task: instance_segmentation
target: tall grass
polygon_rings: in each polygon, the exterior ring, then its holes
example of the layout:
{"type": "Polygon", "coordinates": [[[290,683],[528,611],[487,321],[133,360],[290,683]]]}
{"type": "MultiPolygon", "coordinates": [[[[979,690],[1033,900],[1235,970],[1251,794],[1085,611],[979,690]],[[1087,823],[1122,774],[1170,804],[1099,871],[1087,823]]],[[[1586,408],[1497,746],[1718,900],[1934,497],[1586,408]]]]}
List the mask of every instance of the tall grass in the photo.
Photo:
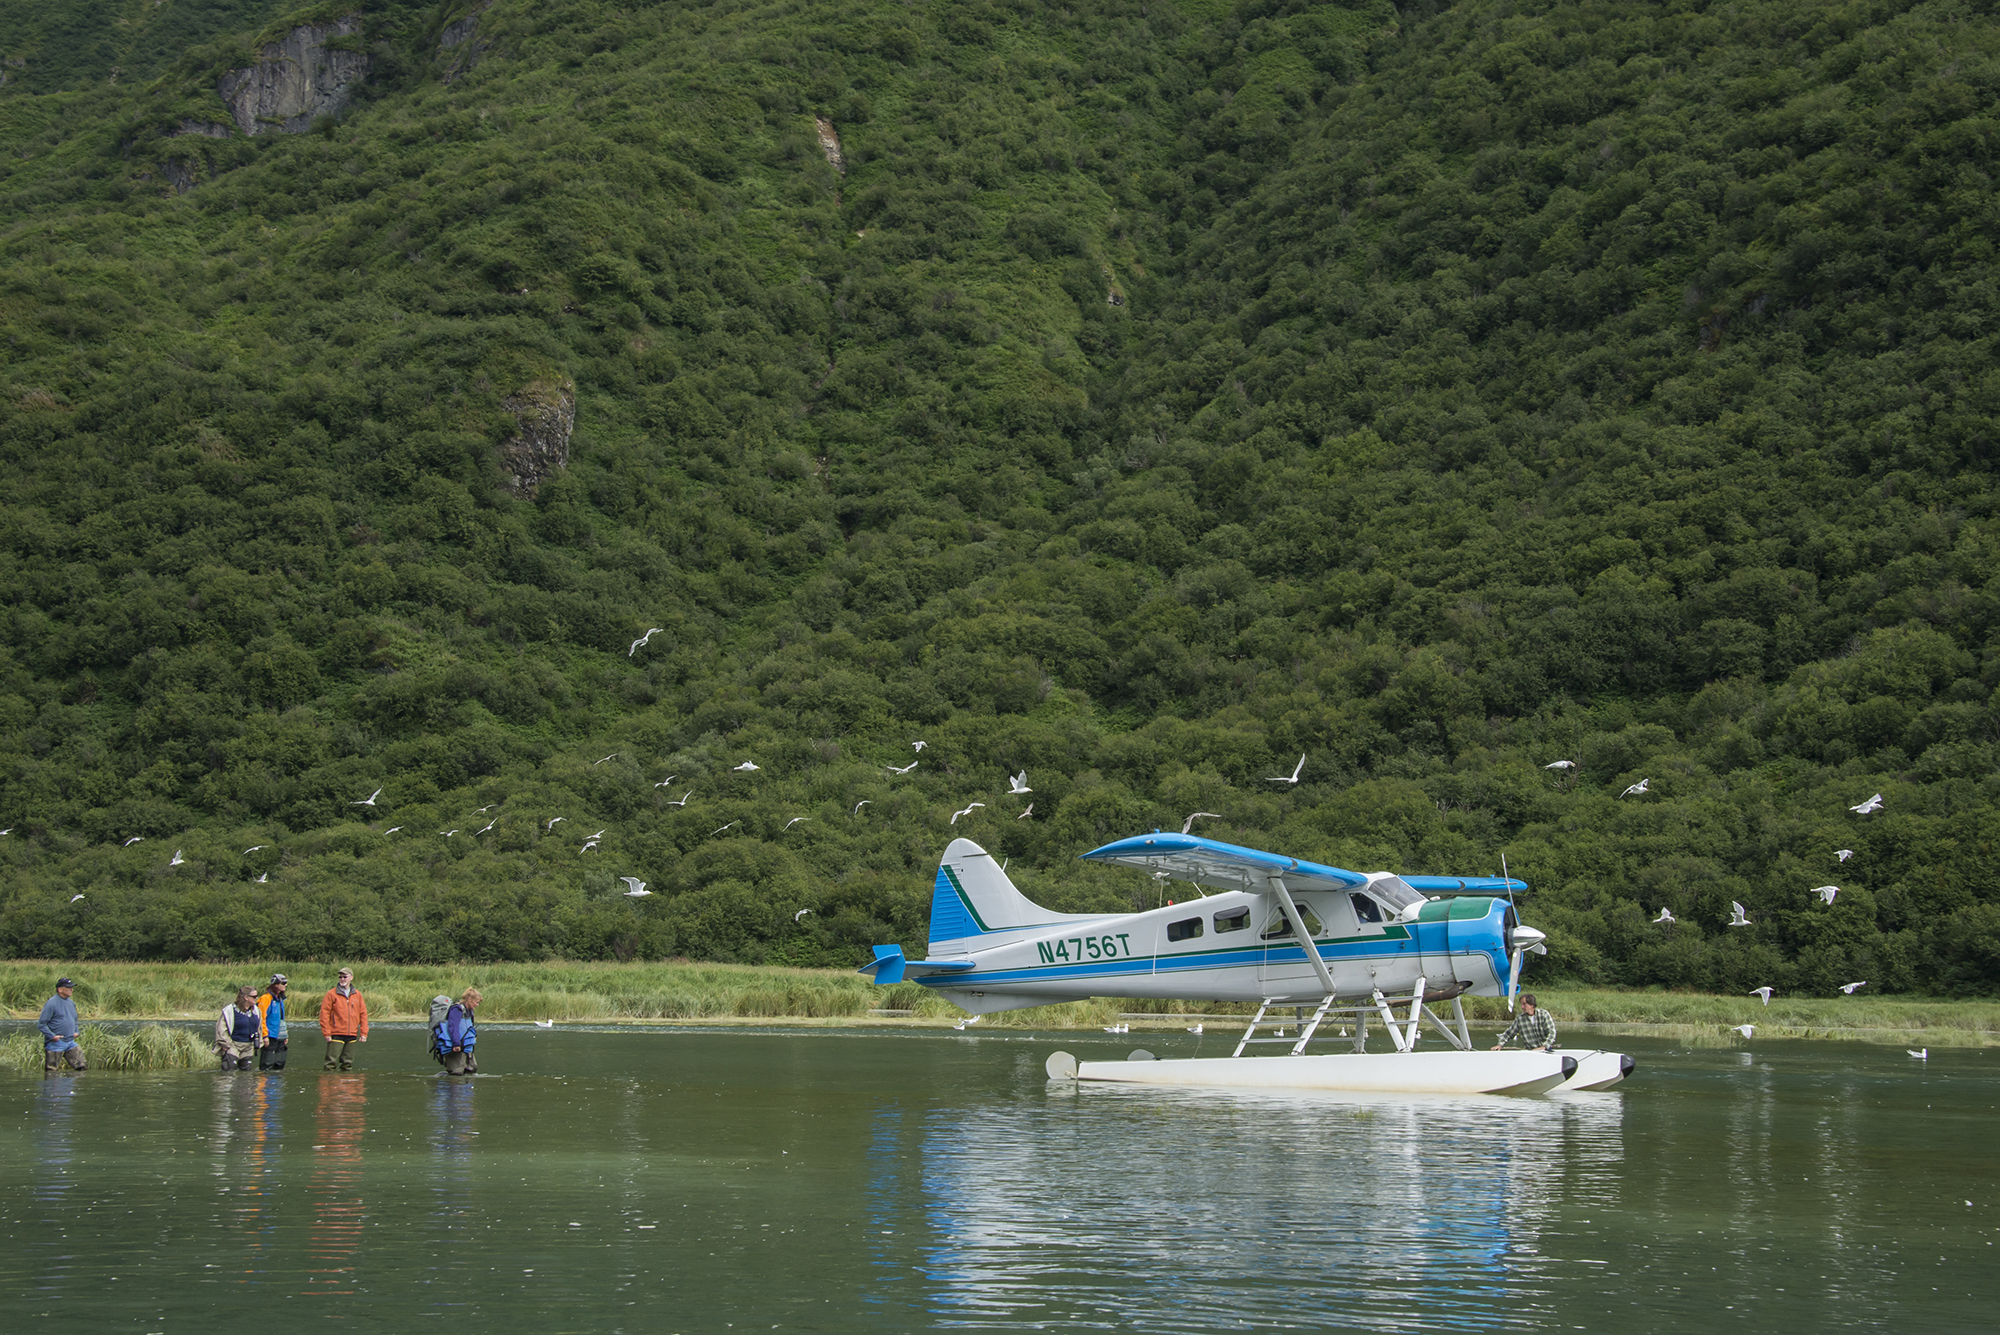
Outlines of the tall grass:
{"type": "MultiPolygon", "coordinates": [[[[84,1026],[78,1040],[91,1069],[130,1071],[189,1069],[208,1065],[215,1060],[210,1046],[194,1031],[153,1023],[120,1032],[94,1025],[84,1026]]],[[[0,1069],[32,1074],[43,1070],[44,1048],[38,1033],[14,1033],[0,1040],[0,1069]]]]}
{"type": "MultiPolygon", "coordinates": [[[[541,962],[520,964],[408,966],[357,963],[357,981],[376,1020],[421,1020],[434,994],[457,996],[470,985],[485,994],[480,1016],[487,1021],[621,1022],[731,1020],[868,1021],[872,1011],[900,1011],[917,1024],[962,1019],[962,1013],[932,990],[912,983],[880,988],[858,974],[842,971],[718,964],[541,962]]],[[[1735,1024],[1756,1023],[1762,1036],[1845,1037],[1969,1044],[2000,1043],[2000,1003],[1891,997],[1777,998],[1766,1008],[1755,998],[1686,993],[1541,988],[1538,994],[1563,1027],[1608,1026],[1669,1036],[1719,1035],[1735,1024]]],[[[0,1005],[17,1018],[33,1017],[60,974],[76,977],[78,1010],[87,1018],[209,1019],[230,1000],[239,982],[261,986],[274,971],[290,976],[297,1020],[310,1022],[336,965],[280,961],[233,964],[150,964],[12,961],[0,964],[0,1005]]],[[[1238,1015],[1251,1007],[1198,1001],[1138,1001],[1113,997],[994,1014],[981,1019],[982,1028],[1086,1030],[1127,1018],[1138,1028],[1181,1026],[1193,1015],[1238,1015]]],[[[1508,1012],[1499,998],[1471,998],[1466,1011],[1477,1025],[1504,1024],[1508,1012]]]]}

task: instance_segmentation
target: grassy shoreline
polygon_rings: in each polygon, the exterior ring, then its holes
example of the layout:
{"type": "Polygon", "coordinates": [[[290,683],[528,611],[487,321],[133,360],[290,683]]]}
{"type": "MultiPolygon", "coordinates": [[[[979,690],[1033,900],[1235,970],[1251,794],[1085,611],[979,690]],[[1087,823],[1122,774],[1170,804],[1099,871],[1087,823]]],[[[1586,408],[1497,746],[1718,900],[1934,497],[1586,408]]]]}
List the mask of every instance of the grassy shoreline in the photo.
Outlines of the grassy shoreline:
{"type": "MultiPolygon", "coordinates": [[[[910,983],[881,989],[854,972],[727,964],[546,962],[529,964],[391,965],[356,963],[357,979],[376,1021],[423,1019],[431,996],[476,986],[486,995],[481,1014],[489,1023],[540,1020],[592,1024],[761,1023],[775,1022],[935,1027],[964,1017],[934,993],[910,983]]],[[[1733,1024],[1754,1023],[1760,1040],[1789,1037],[1955,1046],[2000,1045],[2000,1002],[1897,997],[1777,998],[1766,1008],[1755,998],[1655,991],[1544,988],[1537,992],[1564,1030],[1598,1036],[1622,1034],[1721,1040],[1733,1024]]],[[[301,1014],[309,1019],[337,966],[271,960],[230,964],[148,964],[17,960],[0,962],[0,1010],[13,1019],[33,1019],[58,975],[75,976],[80,1015],[88,1022],[201,1020],[218,1013],[240,982],[261,986],[275,971],[288,975],[301,1014]]],[[[1251,1008],[1195,1001],[1159,1003],[1098,999],[987,1016],[982,1026],[1009,1029],[1092,1029],[1124,1019],[1137,1031],[1178,1028],[1205,1015],[1224,1028],[1251,1008]]],[[[1506,1020],[1504,1003],[1477,997],[1466,1004],[1474,1025],[1489,1028],[1506,1020]]]]}

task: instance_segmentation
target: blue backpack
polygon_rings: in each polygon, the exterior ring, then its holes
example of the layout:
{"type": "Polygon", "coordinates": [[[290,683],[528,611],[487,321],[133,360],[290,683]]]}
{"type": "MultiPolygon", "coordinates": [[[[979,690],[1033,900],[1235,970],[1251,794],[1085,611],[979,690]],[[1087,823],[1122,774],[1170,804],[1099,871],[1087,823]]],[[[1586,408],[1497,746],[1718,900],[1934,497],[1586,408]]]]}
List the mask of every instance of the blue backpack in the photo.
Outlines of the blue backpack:
{"type": "Polygon", "coordinates": [[[464,1021],[463,1049],[471,1051],[476,1043],[476,1031],[472,1015],[447,996],[440,995],[433,997],[430,1008],[430,1048],[433,1055],[441,1062],[452,1048],[448,1025],[451,1010],[459,1009],[464,1021]]]}

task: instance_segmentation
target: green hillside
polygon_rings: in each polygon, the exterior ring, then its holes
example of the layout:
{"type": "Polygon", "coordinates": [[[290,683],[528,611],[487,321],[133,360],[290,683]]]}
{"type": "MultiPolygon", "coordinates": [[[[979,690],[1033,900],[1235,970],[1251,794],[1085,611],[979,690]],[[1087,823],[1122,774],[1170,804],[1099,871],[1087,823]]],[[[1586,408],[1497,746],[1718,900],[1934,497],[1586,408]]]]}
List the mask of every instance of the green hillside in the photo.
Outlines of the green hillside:
{"type": "Polygon", "coordinates": [[[0,10],[0,818],[0,951],[46,957],[694,958],[837,965],[888,939],[921,946],[935,860],[954,833],[993,848],[1028,893],[1057,908],[1131,905],[1151,887],[1074,862],[1095,843],[1214,811],[1200,832],[1364,869],[1520,874],[1553,948],[1534,976],[1601,984],[1990,993],[2000,989],[2000,620],[1994,504],[2000,36],[1988,3],[1111,3],[423,4],[93,6],[61,0],[0,10]],[[269,44],[346,20],[323,59],[366,70],[343,107],[294,117],[226,99],[269,44]]]}

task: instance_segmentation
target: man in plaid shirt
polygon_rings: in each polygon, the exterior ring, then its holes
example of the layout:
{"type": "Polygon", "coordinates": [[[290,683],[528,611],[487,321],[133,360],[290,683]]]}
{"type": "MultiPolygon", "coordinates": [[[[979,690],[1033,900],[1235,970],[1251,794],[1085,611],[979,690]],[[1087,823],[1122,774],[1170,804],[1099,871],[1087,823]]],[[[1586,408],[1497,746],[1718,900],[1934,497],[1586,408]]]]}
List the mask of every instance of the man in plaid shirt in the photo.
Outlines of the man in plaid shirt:
{"type": "Polygon", "coordinates": [[[1534,994],[1526,993],[1521,996],[1521,1012],[1500,1036],[1493,1049],[1498,1050],[1518,1039],[1525,1047],[1545,1051],[1551,1049],[1556,1041],[1557,1032],[1552,1016],[1539,1010],[1534,994]]]}

